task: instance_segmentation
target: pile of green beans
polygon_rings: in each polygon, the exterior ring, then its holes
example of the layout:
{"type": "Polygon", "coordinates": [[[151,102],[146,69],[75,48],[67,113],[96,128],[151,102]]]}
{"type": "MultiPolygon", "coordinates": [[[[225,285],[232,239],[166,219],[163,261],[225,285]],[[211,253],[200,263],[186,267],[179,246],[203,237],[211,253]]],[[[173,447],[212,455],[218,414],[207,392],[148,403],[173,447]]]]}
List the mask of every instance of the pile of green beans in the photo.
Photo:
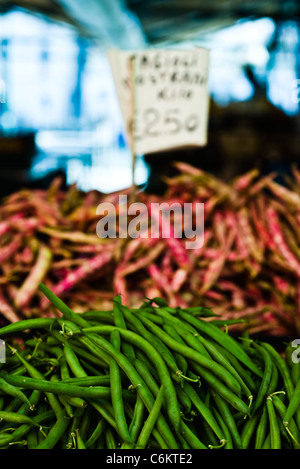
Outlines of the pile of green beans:
{"type": "Polygon", "coordinates": [[[0,328],[0,338],[6,342],[6,362],[0,364],[0,449],[183,449],[300,449],[300,364],[291,358],[296,354],[291,344],[287,345],[283,356],[271,344],[252,339],[245,334],[240,338],[230,336],[227,328],[230,324],[219,320],[212,311],[204,308],[171,308],[161,299],[146,299],[141,309],[132,309],[122,304],[120,295],[114,298],[111,311],[87,311],[83,313],[74,312],[41,283],[40,289],[62,315],[58,318],[30,318],[0,328]]]}

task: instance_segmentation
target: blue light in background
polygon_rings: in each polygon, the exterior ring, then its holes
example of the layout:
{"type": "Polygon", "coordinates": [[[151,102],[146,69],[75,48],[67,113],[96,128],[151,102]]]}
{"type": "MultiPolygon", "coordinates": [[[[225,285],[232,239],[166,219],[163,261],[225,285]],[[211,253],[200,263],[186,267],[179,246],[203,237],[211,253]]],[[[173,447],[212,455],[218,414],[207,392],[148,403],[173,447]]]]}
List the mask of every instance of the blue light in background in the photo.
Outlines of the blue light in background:
{"type": "Polygon", "coordinates": [[[200,45],[206,46],[210,51],[210,79],[209,83],[211,94],[218,105],[226,105],[233,101],[245,101],[252,98],[254,91],[253,85],[248,79],[243,70],[244,65],[251,65],[259,75],[261,72],[264,76],[269,58],[269,53],[267,49],[267,45],[273,36],[275,29],[275,22],[269,18],[263,18],[256,20],[243,20],[239,21],[233,25],[212,33],[208,34],[199,40],[200,45]]]}
{"type": "MultiPolygon", "coordinates": [[[[125,143],[123,125],[109,64],[104,51],[95,43],[81,38],[73,27],[52,22],[42,17],[32,15],[22,10],[17,10],[0,17],[0,102],[5,101],[0,114],[0,128],[3,134],[12,134],[33,129],[36,133],[36,143],[38,150],[30,172],[32,179],[40,177],[55,169],[65,170],[68,184],[76,183],[83,190],[97,189],[106,193],[127,187],[132,183],[131,154],[125,143]]],[[[211,50],[210,69],[210,93],[218,105],[225,105],[233,101],[241,102],[251,99],[255,90],[243,70],[244,64],[251,64],[258,78],[267,83],[268,99],[287,114],[294,115],[298,110],[298,105],[292,99],[292,85],[296,75],[296,44],[299,40],[298,24],[291,22],[281,27],[278,49],[271,57],[268,47],[277,26],[269,17],[258,20],[241,21],[230,27],[204,36],[182,46],[197,45],[207,47],[211,50]]],[[[142,157],[137,160],[135,178],[137,184],[144,184],[148,177],[148,170],[142,157]]]]}
{"type": "MultiPolygon", "coordinates": [[[[22,11],[15,11],[0,17],[0,41],[6,40],[5,59],[0,61],[0,78],[5,77],[6,89],[6,107],[0,118],[2,133],[6,135],[31,130],[36,131],[36,143],[38,151],[30,171],[31,178],[40,178],[55,170],[60,169],[65,172],[68,184],[76,183],[81,190],[96,189],[105,192],[121,189],[130,186],[132,182],[131,155],[124,142],[122,121],[109,64],[105,53],[96,44],[80,38],[75,30],[71,26],[57,24],[40,17],[36,17],[22,11]]],[[[138,158],[135,174],[135,182],[142,185],[147,181],[148,171],[142,158],[138,158]]]]}
{"type": "Polygon", "coordinates": [[[269,69],[267,73],[269,85],[267,95],[270,100],[276,106],[285,112],[290,115],[295,115],[299,109],[299,104],[293,100],[293,89],[295,80],[299,78],[297,75],[297,62],[300,50],[299,47],[300,32],[298,23],[294,21],[287,21],[278,28],[277,41],[277,49],[274,50],[272,60],[269,65],[269,69]]]}

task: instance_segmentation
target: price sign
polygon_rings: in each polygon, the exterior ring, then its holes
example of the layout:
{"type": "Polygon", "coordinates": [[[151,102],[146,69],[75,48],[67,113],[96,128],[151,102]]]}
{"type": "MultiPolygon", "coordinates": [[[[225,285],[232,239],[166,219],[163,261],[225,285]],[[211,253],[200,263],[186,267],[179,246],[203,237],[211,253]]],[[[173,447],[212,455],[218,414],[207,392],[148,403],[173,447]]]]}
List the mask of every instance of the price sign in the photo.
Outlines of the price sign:
{"type": "Polygon", "coordinates": [[[207,130],[209,106],[209,98],[207,85],[209,64],[209,50],[196,48],[192,50],[168,50],[152,49],[136,52],[112,51],[109,56],[114,77],[121,110],[125,124],[125,128],[135,154],[144,154],[191,146],[204,146],[207,142],[207,130]]]}
{"type": "Polygon", "coordinates": [[[138,54],[133,60],[133,101],[134,105],[133,128],[133,137],[137,154],[149,153],[187,146],[201,146],[207,144],[208,107],[209,103],[207,87],[208,71],[208,51],[204,49],[196,49],[191,51],[173,50],[150,50],[143,54],[138,54]]]}

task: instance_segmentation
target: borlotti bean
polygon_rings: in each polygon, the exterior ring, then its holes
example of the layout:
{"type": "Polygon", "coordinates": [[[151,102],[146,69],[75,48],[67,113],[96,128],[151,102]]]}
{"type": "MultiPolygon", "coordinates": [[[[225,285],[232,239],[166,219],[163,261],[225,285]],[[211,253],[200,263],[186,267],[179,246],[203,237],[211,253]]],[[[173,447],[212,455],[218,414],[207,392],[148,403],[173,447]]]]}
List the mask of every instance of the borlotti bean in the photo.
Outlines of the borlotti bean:
{"type": "Polygon", "coordinates": [[[130,188],[106,195],[96,191],[83,192],[73,185],[63,190],[57,178],[47,190],[20,190],[1,200],[0,209],[0,325],[34,317],[59,317],[58,311],[40,292],[38,286],[41,281],[77,312],[92,310],[110,310],[111,302],[116,294],[122,294],[122,301],[131,308],[140,308],[145,298],[159,297],[171,307],[194,308],[200,304],[212,309],[222,320],[226,320],[230,330],[239,333],[247,329],[251,335],[258,334],[297,337],[300,331],[299,312],[300,284],[299,276],[300,268],[300,171],[294,164],[283,184],[276,181],[276,173],[262,175],[256,167],[231,181],[225,181],[200,169],[182,162],[174,162],[176,172],[173,177],[163,178],[164,189],[162,194],[152,194],[139,188],[130,188]],[[99,223],[104,227],[112,221],[112,229],[103,228],[101,237],[98,229],[99,223]],[[134,217],[142,206],[145,218],[134,217]],[[107,215],[104,207],[112,209],[107,215]]]}

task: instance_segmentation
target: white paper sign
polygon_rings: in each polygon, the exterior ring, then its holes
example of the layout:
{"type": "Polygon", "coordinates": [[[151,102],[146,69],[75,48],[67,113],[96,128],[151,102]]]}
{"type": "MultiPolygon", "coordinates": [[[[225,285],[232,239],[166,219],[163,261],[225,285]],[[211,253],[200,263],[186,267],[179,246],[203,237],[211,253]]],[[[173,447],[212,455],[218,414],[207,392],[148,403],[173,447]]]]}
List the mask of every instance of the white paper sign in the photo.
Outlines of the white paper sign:
{"type": "Polygon", "coordinates": [[[121,110],[125,124],[125,129],[129,136],[133,151],[138,155],[190,146],[204,146],[207,142],[207,134],[209,103],[209,97],[207,85],[209,62],[209,50],[197,48],[192,50],[167,50],[153,49],[135,52],[114,51],[110,56],[111,63],[121,110]]]}

